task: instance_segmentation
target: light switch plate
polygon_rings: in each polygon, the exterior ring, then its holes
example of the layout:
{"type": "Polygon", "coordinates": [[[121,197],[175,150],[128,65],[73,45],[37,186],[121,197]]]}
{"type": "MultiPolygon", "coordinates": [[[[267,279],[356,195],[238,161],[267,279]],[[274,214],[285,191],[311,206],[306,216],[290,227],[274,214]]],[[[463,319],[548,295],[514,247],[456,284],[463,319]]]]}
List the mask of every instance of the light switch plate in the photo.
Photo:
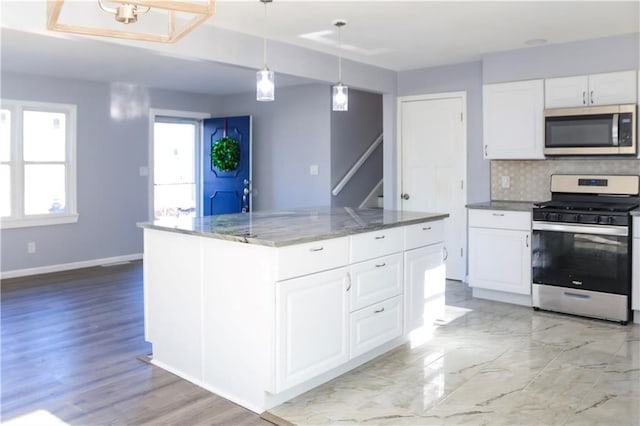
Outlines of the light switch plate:
{"type": "Polygon", "coordinates": [[[315,176],[319,174],[319,166],[317,165],[311,164],[309,170],[310,175],[311,175],[315,176]]]}

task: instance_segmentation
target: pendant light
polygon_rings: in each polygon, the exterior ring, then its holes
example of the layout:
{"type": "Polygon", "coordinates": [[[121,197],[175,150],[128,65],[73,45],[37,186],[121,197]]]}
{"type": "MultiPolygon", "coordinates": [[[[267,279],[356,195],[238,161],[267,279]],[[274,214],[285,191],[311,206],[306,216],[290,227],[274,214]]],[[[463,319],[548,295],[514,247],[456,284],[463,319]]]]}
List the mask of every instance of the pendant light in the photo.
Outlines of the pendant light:
{"type": "MultiPolygon", "coordinates": [[[[256,101],[274,101],[275,84],[274,77],[274,73],[267,66],[267,41],[266,34],[263,38],[263,68],[256,73],[256,101]]],[[[273,2],[271,0],[258,0],[264,4],[264,10],[265,20],[266,22],[267,10],[267,3],[273,2]]]]}
{"type": "MultiPolygon", "coordinates": [[[[339,53],[338,60],[338,83],[332,87],[332,111],[348,111],[348,87],[342,83],[342,63],[341,56],[339,53]]],[[[338,49],[341,49],[341,28],[348,23],[344,20],[337,20],[332,23],[338,28],[338,49]]]]}

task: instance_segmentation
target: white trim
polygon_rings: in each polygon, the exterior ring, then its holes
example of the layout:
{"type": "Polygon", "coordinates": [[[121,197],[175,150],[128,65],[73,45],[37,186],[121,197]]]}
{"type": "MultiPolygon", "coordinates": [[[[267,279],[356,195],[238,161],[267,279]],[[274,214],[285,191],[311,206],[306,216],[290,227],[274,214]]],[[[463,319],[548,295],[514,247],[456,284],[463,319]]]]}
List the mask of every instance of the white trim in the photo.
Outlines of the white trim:
{"type": "MultiPolygon", "coordinates": [[[[54,225],[64,223],[74,223],[78,222],[77,194],[77,105],[61,103],[26,101],[11,99],[1,99],[2,108],[11,110],[11,157],[9,161],[11,168],[12,191],[11,202],[11,216],[2,219],[0,229],[6,229],[35,226],[54,225]],[[65,158],[63,162],[59,161],[51,162],[53,164],[64,164],[65,170],[65,212],[61,214],[47,215],[28,215],[24,213],[24,173],[25,161],[22,155],[24,142],[22,132],[24,111],[63,113],[66,117],[65,139],[65,158]]],[[[29,162],[44,164],[48,162],[29,162]]]]}
{"type": "MultiPolygon", "coordinates": [[[[201,121],[212,117],[211,113],[150,108],[149,113],[148,133],[149,137],[148,142],[147,186],[148,190],[148,211],[147,216],[150,221],[154,220],[154,184],[153,180],[154,172],[154,125],[156,117],[160,116],[174,118],[181,118],[201,121]]],[[[199,132],[195,158],[196,166],[195,175],[197,198],[201,198],[199,192],[200,185],[197,181],[201,181],[200,162],[200,153],[202,149],[202,125],[200,125],[198,130],[199,132]]]]}
{"type": "Polygon", "coordinates": [[[373,188],[370,192],[365,198],[359,206],[359,208],[367,208],[368,205],[370,205],[371,201],[374,197],[377,198],[377,195],[376,195],[379,191],[380,187],[384,186],[383,185],[384,179],[381,179],[373,188]]]}
{"type": "Polygon", "coordinates": [[[360,168],[373,153],[383,140],[383,133],[381,133],[348,171],[334,188],[332,191],[332,196],[337,196],[357,172],[360,168]]]}
{"type": "Polygon", "coordinates": [[[6,271],[0,273],[2,279],[7,279],[56,272],[99,266],[109,266],[110,264],[123,263],[140,260],[144,257],[141,252],[140,253],[132,254],[105,258],[82,261],[63,264],[50,265],[39,267],[30,268],[6,271]]]}

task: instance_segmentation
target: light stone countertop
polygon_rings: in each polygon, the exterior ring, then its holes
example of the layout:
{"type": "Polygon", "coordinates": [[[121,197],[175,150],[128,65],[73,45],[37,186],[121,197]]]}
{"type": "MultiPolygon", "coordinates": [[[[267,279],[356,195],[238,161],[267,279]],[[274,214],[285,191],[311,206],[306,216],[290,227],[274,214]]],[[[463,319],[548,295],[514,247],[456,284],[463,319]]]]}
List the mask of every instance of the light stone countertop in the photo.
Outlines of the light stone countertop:
{"type": "Polygon", "coordinates": [[[296,209],[285,211],[271,211],[231,214],[171,220],[158,220],[151,222],[138,223],[139,227],[240,242],[275,247],[279,247],[351,235],[366,232],[438,220],[449,217],[449,213],[407,212],[391,210],[319,207],[315,208],[296,209]]]}
{"type": "Polygon", "coordinates": [[[533,207],[536,202],[532,201],[497,201],[490,201],[478,203],[472,203],[465,206],[469,209],[499,210],[523,211],[526,212],[531,212],[533,207]]]}

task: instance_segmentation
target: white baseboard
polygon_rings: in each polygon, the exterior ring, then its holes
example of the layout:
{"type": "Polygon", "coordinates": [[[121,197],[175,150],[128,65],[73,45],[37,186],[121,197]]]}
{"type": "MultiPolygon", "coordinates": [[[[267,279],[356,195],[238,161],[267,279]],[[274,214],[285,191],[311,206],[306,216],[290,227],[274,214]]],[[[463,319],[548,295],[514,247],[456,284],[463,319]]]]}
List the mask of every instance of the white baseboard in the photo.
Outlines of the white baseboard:
{"type": "Polygon", "coordinates": [[[121,263],[125,263],[131,261],[143,259],[143,254],[141,253],[105,258],[62,264],[51,265],[39,267],[0,272],[0,277],[4,279],[21,277],[63,271],[91,267],[121,263]]]}

